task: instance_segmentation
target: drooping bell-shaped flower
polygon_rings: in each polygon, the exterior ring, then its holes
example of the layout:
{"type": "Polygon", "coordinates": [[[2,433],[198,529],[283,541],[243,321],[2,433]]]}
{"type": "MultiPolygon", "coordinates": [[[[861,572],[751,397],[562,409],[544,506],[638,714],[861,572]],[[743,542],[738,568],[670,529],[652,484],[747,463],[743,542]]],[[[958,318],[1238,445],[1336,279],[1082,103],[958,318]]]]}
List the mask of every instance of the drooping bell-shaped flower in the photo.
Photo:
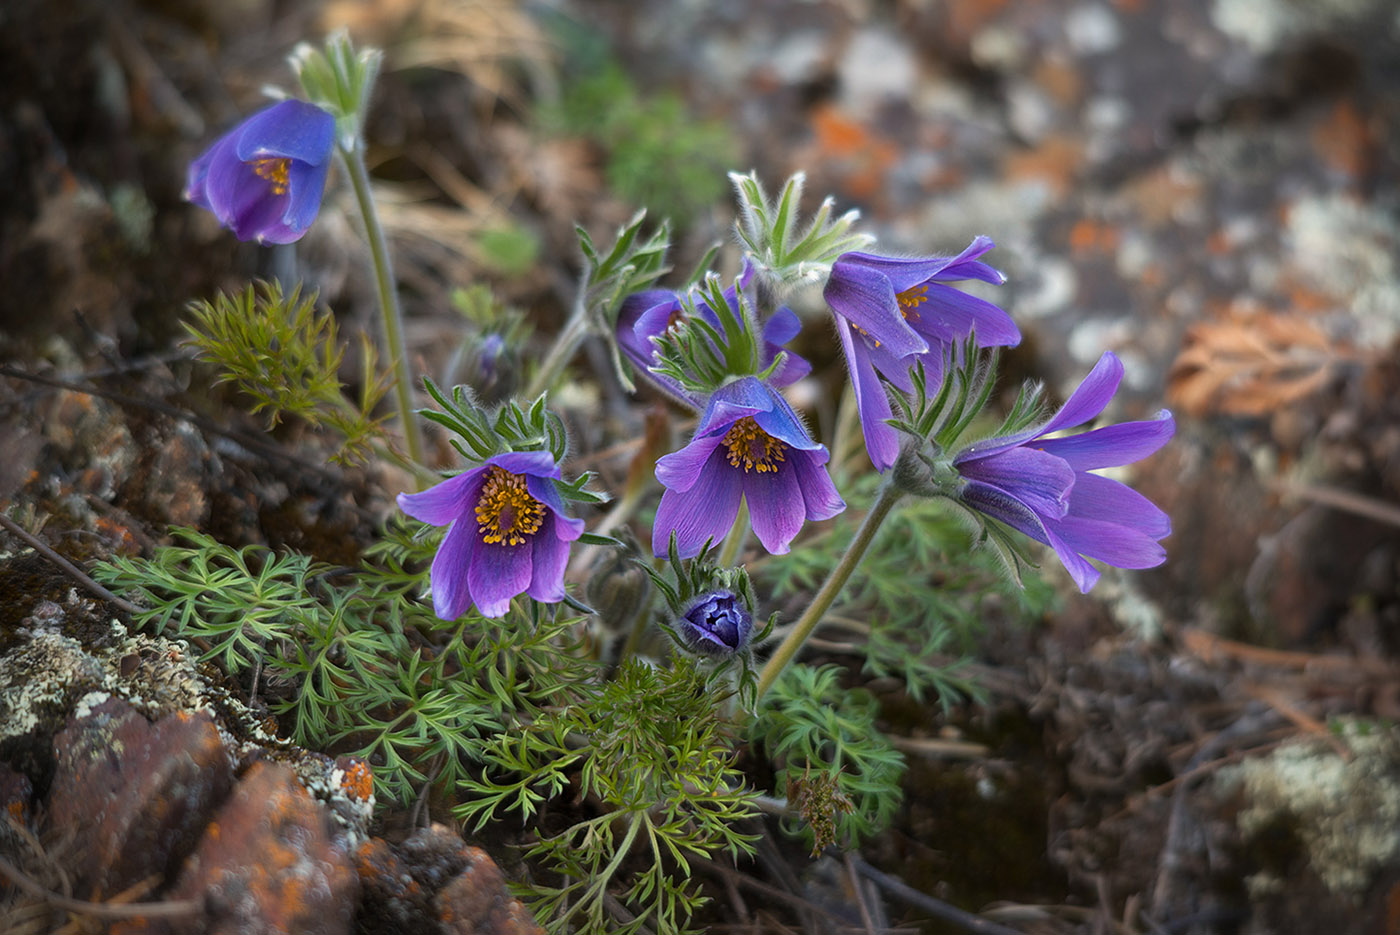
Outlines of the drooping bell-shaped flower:
{"type": "Polygon", "coordinates": [[[1143,496],[1118,481],[1091,472],[1096,469],[1129,464],[1154,453],[1172,437],[1175,426],[1171,413],[1163,409],[1155,419],[1117,424],[1071,435],[1054,435],[1096,418],[1112,398],[1123,376],[1123,363],[1110,352],[1104,356],[1056,414],[1044,423],[1009,436],[977,442],[956,455],[952,463],[965,482],[958,496],[962,503],[1017,530],[1035,540],[1051,546],[1082,592],[1088,593],[1101,575],[1087,558],[1122,568],[1151,568],[1164,562],[1166,553],[1158,541],[1171,533],[1170,517],[1143,496]]]}
{"type": "Polygon", "coordinates": [[[220,139],[190,165],[184,197],[211,212],[241,240],[288,244],[301,238],[318,215],[334,145],[335,121],[329,112],[300,100],[283,100],[252,115],[220,139]]]}
{"type": "MultiPolygon", "coordinates": [[[[617,344],[630,364],[681,401],[696,408],[703,408],[704,400],[681,386],[676,380],[650,369],[656,360],[655,340],[686,319],[687,311],[680,294],[664,289],[651,289],[628,296],[620,308],[616,329],[617,344]]],[[[766,368],[774,362],[780,353],[785,355],[782,362],[768,379],[776,387],[788,386],[810,373],[811,363],[782,346],[797,336],[801,329],[801,322],[791,309],[784,306],[779,308],[761,324],[761,345],[759,367],[766,368]]],[[[751,308],[754,276],[751,266],[746,264],[737,281],[723,291],[728,314],[741,322],[745,320],[739,306],[741,292],[745,293],[745,300],[751,308]]],[[[694,298],[694,309],[713,328],[722,332],[722,325],[716,310],[697,294],[694,298]]]]}
{"type": "Polygon", "coordinates": [[[952,257],[897,258],[856,252],[842,254],[834,264],[823,295],[835,315],[838,333],[849,369],[868,452],[876,468],[882,473],[894,463],[899,451],[898,433],[884,421],[892,416],[891,405],[880,376],[904,392],[913,392],[910,367],[922,361],[931,387],[940,385],[947,352],[975,332],[978,347],[1013,346],[1019,343],[1021,335],[1008,314],[998,306],[961,291],[949,284],[971,278],[999,285],[1005,281],[1003,274],[978,259],[994,247],[993,240],[981,235],[961,253],[952,257]]]}

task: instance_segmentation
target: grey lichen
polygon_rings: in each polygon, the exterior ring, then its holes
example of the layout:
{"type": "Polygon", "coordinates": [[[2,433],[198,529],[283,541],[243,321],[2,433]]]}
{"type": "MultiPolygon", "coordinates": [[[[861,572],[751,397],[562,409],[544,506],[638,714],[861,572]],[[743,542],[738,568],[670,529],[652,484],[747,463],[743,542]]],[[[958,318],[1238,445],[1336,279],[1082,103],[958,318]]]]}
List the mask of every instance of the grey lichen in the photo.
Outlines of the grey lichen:
{"type": "MultiPolygon", "coordinates": [[[[1292,830],[1305,851],[1312,869],[1329,889],[1342,897],[1359,898],[1370,885],[1377,871],[1389,865],[1400,853],[1400,736],[1394,728],[1379,728],[1365,722],[1347,722],[1338,733],[1354,755],[1349,762],[1328,744],[1312,741],[1291,742],[1270,755],[1219,771],[1217,782],[1224,793],[1243,791],[1246,804],[1236,820],[1247,839],[1282,822],[1292,830]]],[[[1246,881],[1266,890],[1268,880],[1246,881]]]]}

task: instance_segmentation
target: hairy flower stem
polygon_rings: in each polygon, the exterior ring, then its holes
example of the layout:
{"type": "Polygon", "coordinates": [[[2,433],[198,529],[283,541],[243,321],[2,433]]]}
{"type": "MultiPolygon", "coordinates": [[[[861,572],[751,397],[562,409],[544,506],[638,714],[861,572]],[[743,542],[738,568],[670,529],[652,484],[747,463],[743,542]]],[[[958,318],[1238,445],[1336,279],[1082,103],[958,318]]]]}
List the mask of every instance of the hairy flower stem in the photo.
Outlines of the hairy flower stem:
{"type": "Polygon", "coordinates": [[[856,533],[846,553],[831,573],[795,625],[763,667],[755,697],[760,700],[773,685],[813,632],[862,559],[879,528],[903,493],[887,478],[881,487],[877,498],[856,533]]]}
{"type": "Polygon", "coordinates": [[[614,670],[635,654],[650,626],[652,617],[651,612],[651,599],[643,602],[634,619],[626,640],[613,665],[614,670]]]}
{"type": "Polygon", "coordinates": [[[586,302],[586,284],[581,284],[573,311],[563,330],[559,333],[532,381],[525,395],[525,399],[534,399],[549,389],[590,331],[586,302]]]}
{"type": "Polygon", "coordinates": [[[751,530],[751,525],[747,499],[741,501],[739,512],[734,523],[724,541],[718,559],[719,566],[726,568],[734,565],[740,554],[751,530]]]}
{"type": "Polygon", "coordinates": [[[394,387],[402,429],[410,460],[419,465],[424,464],[422,437],[413,406],[402,318],[387,244],[370,189],[369,175],[364,161],[363,144],[358,143],[351,149],[339,148],[361,210],[374,267],[388,352],[394,375],[394,387]]]}

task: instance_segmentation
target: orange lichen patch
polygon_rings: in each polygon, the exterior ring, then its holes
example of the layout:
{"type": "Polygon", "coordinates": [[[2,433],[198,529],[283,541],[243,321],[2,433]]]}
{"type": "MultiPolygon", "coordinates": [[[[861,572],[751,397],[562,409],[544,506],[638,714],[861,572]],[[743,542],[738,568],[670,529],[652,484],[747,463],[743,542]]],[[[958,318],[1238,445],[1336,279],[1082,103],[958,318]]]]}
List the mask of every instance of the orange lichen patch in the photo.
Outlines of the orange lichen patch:
{"type": "Polygon", "coordinates": [[[839,173],[847,193],[856,198],[869,198],[877,194],[883,186],[885,174],[898,160],[898,149],[893,143],[874,134],[863,124],[851,118],[831,104],[815,107],[811,114],[811,123],[816,145],[816,158],[824,163],[836,163],[830,167],[839,173]]]}
{"type": "Polygon", "coordinates": [[[1212,255],[1221,256],[1228,254],[1234,249],[1234,245],[1227,231],[1218,228],[1208,236],[1206,242],[1206,248],[1212,255]]]}
{"type": "Polygon", "coordinates": [[[1035,86],[1043,90],[1059,105],[1068,108],[1076,105],[1081,101],[1083,90],[1083,79],[1080,71],[1071,61],[1047,57],[1039,62],[1033,72],[1032,81],[1035,86]]]}
{"type": "Polygon", "coordinates": [[[1112,0],[1114,6],[1121,11],[1127,13],[1138,13],[1142,11],[1144,3],[1143,0],[1112,0]]]}
{"type": "Polygon", "coordinates": [[[1312,129],[1311,143],[1324,162],[1332,168],[1353,178],[1364,176],[1369,167],[1374,142],[1369,126],[1352,101],[1343,99],[1331,111],[1325,119],[1312,129]]]}
{"type": "Polygon", "coordinates": [[[140,547],[129,527],[98,513],[94,519],[94,525],[98,533],[113,544],[114,550],[121,554],[128,555],[139,552],[140,547]]]}
{"type": "Polygon", "coordinates": [[[341,787],[347,796],[362,801],[368,800],[373,795],[373,778],[370,766],[364,760],[356,760],[345,769],[341,783],[341,787]]]}
{"type": "Polygon", "coordinates": [[[421,887],[402,860],[381,837],[367,839],[357,850],[355,856],[355,870],[362,884],[384,898],[401,899],[414,897],[421,892],[421,887]]]}
{"type": "Polygon", "coordinates": [[[1065,136],[1050,136],[1035,148],[1008,156],[1005,165],[1007,177],[1017,181],[1043,181],[1057,199],[1066,194],[1083,163],[1083,145],[1081,141],[1065,136]]]}
{"type": "Polygon", "coordinates": [[[1007,5],[1007,0],[961,0],[961,2],[945,4],[947,20],[945,30],[949,38],[961,44],[965,44],[978,32],[996,18],[1007,5]]]}
{"type": "Polygon", "coordinates": [[[1083,217],[1073,225],[1069,235],[1069,242],[1074,251],[1080,253],[1094,252],[1107,253],[1115,251],[1118,247],[1121,236],[1119,229],[1107,223],[1083,217]]]}
{"type": "Polygon", "coordinates": [[[1146,173],[1127,187],[1126,192],[1129,202],[1137,209],[1138,215],[1144,222],[1157,226],[1171,222],[1176,212],[1184,207],[1193,207],[1202,198],[1202,185],[1199,179],[1164,167],[1156,171],[1146,173]]]}

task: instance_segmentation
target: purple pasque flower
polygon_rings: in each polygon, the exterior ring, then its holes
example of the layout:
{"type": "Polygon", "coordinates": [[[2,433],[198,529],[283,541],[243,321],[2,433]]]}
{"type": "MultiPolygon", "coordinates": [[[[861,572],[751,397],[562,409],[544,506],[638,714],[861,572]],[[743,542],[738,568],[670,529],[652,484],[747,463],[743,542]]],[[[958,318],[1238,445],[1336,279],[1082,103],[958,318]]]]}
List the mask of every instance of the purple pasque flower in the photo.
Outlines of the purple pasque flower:
{"type": "Polygon", "coordinates": [[[898,432],[884,421],[892,417],[890,402],[879,375],[904,392],[913,392],[910,368],[922,361],[932,388],[942,383],[945,354],[974,332],[978,347],[1013,346],[1019,343],[1021,335],[1008,314],[998,306],[955,289],[950,283],[972,278],[999,285],[1006,280],[1000,272],[977,259],[994,247],[992,239],[979,235],[962,253],[952,257],[900,258],[853,252],[842,254],[834,264],[823,295],[836,316],[838,332],[850,373],[869,457],[881,473],[893,464],[899,452],[898,432]]]}
{"type": "Polygon", "coordinates": [[[813,441],[785,399],[768,384],[754,376],[744,376],[713,392],[689,445],[658,460],[654,474],[666,488],[655,516],[652,547],[658,556],[665,555],[673,531],[681,558],[697,556],[707,541],[721,539],[733,525],[742,498],[747,500],[753,531],[769,553],[784,554],[805,520],[825,520],[846,508],[824,468],[829,456],[826,447],[813,441]]]}
{"type": "Polygon", "coordinates": [[[1123,374],[1123,364],[1113,353],[1107,352],[1057,413],[1045,423],[1008,436],[977,442],[954,456],[953,465],[966,482],[959,495],[963,503],[1014,528],[1037,541],[1051,546],[1082,592],[1088,593],[1101,573],[1085,559],[1092,558],[1119,568],[1151,568],[1164,562],[1166,553],[1158,541],[1171,533],[1170,518],[1147,499],[1120,482],[1090,472],[1096,469],[1129,464],[1154,453],[1172,437],[1175,427],[1171,412],[1162,409],[1155,419],[1110,425],[1082,433],[1052,437],[1052,433],[1084,424],[1098,416],[1115,393],[1123,374]]]}
{"type": "MultiPolygon", "coordinates": [[[[653,340],[684,320],[687,314],[680,296],[671,290],[651,289],[628,296],[620,308],[616,330],[618,345],[632,365],[682,401],[699,409],[705,402],[668,377],[651,371],[656,349],[653,340]]],[[[801,328],[800,320],[790,308],[782,306],[762,326],[762,367],[767,368],[785,349],[783,345],[795,338],[801,328]]],[[[771,384],[778,387],[787,386],[805,377],[811,370],[811,363],[788,349],[783,362],[769,378],[771,384]]],[[[753,278],[752,267],[746,262],[738,281],[723,292],[731,314],[740,315],[738,293],[749,288],[753,278]]],[[[710,325],[722,333],[723,329],[718,316],[708,303],[697,299],[694,306],[710,325]]]]}
{"type": "Polygon", "coordinates": [[[300,100],[283,100],[252,115],[212,145],[189,168],[185,198],[210,211],[241,240],[286,244],[301,239],[319,211],[334,142],[335,120],[329,112],[300,100]]]}
{"type": "Polygon", "coordinates": [[[583,533],[583,520],[563,516],[563,502],[553,482],[562,476],[549,452],[530,451],[503,453],[418,494],[399,493],[396,501],[403,512],[431,525],[450,525],[429,572],[435,612],[443,620],[456,620],[473,604],[486,617],[501,617],[507,612],[511,599],[522,592],[541,602],[558,602],[564,599],[563,576],[571,543],[583,533]]]}
{"type": "Polygon", "coordinates": [[[753,620],[742,598],[730,590],[719,590],[696,597],[676,622],[676,632],[691,651],[714,655],[729,655],[743,647],[751,634],[753,620]]]}

